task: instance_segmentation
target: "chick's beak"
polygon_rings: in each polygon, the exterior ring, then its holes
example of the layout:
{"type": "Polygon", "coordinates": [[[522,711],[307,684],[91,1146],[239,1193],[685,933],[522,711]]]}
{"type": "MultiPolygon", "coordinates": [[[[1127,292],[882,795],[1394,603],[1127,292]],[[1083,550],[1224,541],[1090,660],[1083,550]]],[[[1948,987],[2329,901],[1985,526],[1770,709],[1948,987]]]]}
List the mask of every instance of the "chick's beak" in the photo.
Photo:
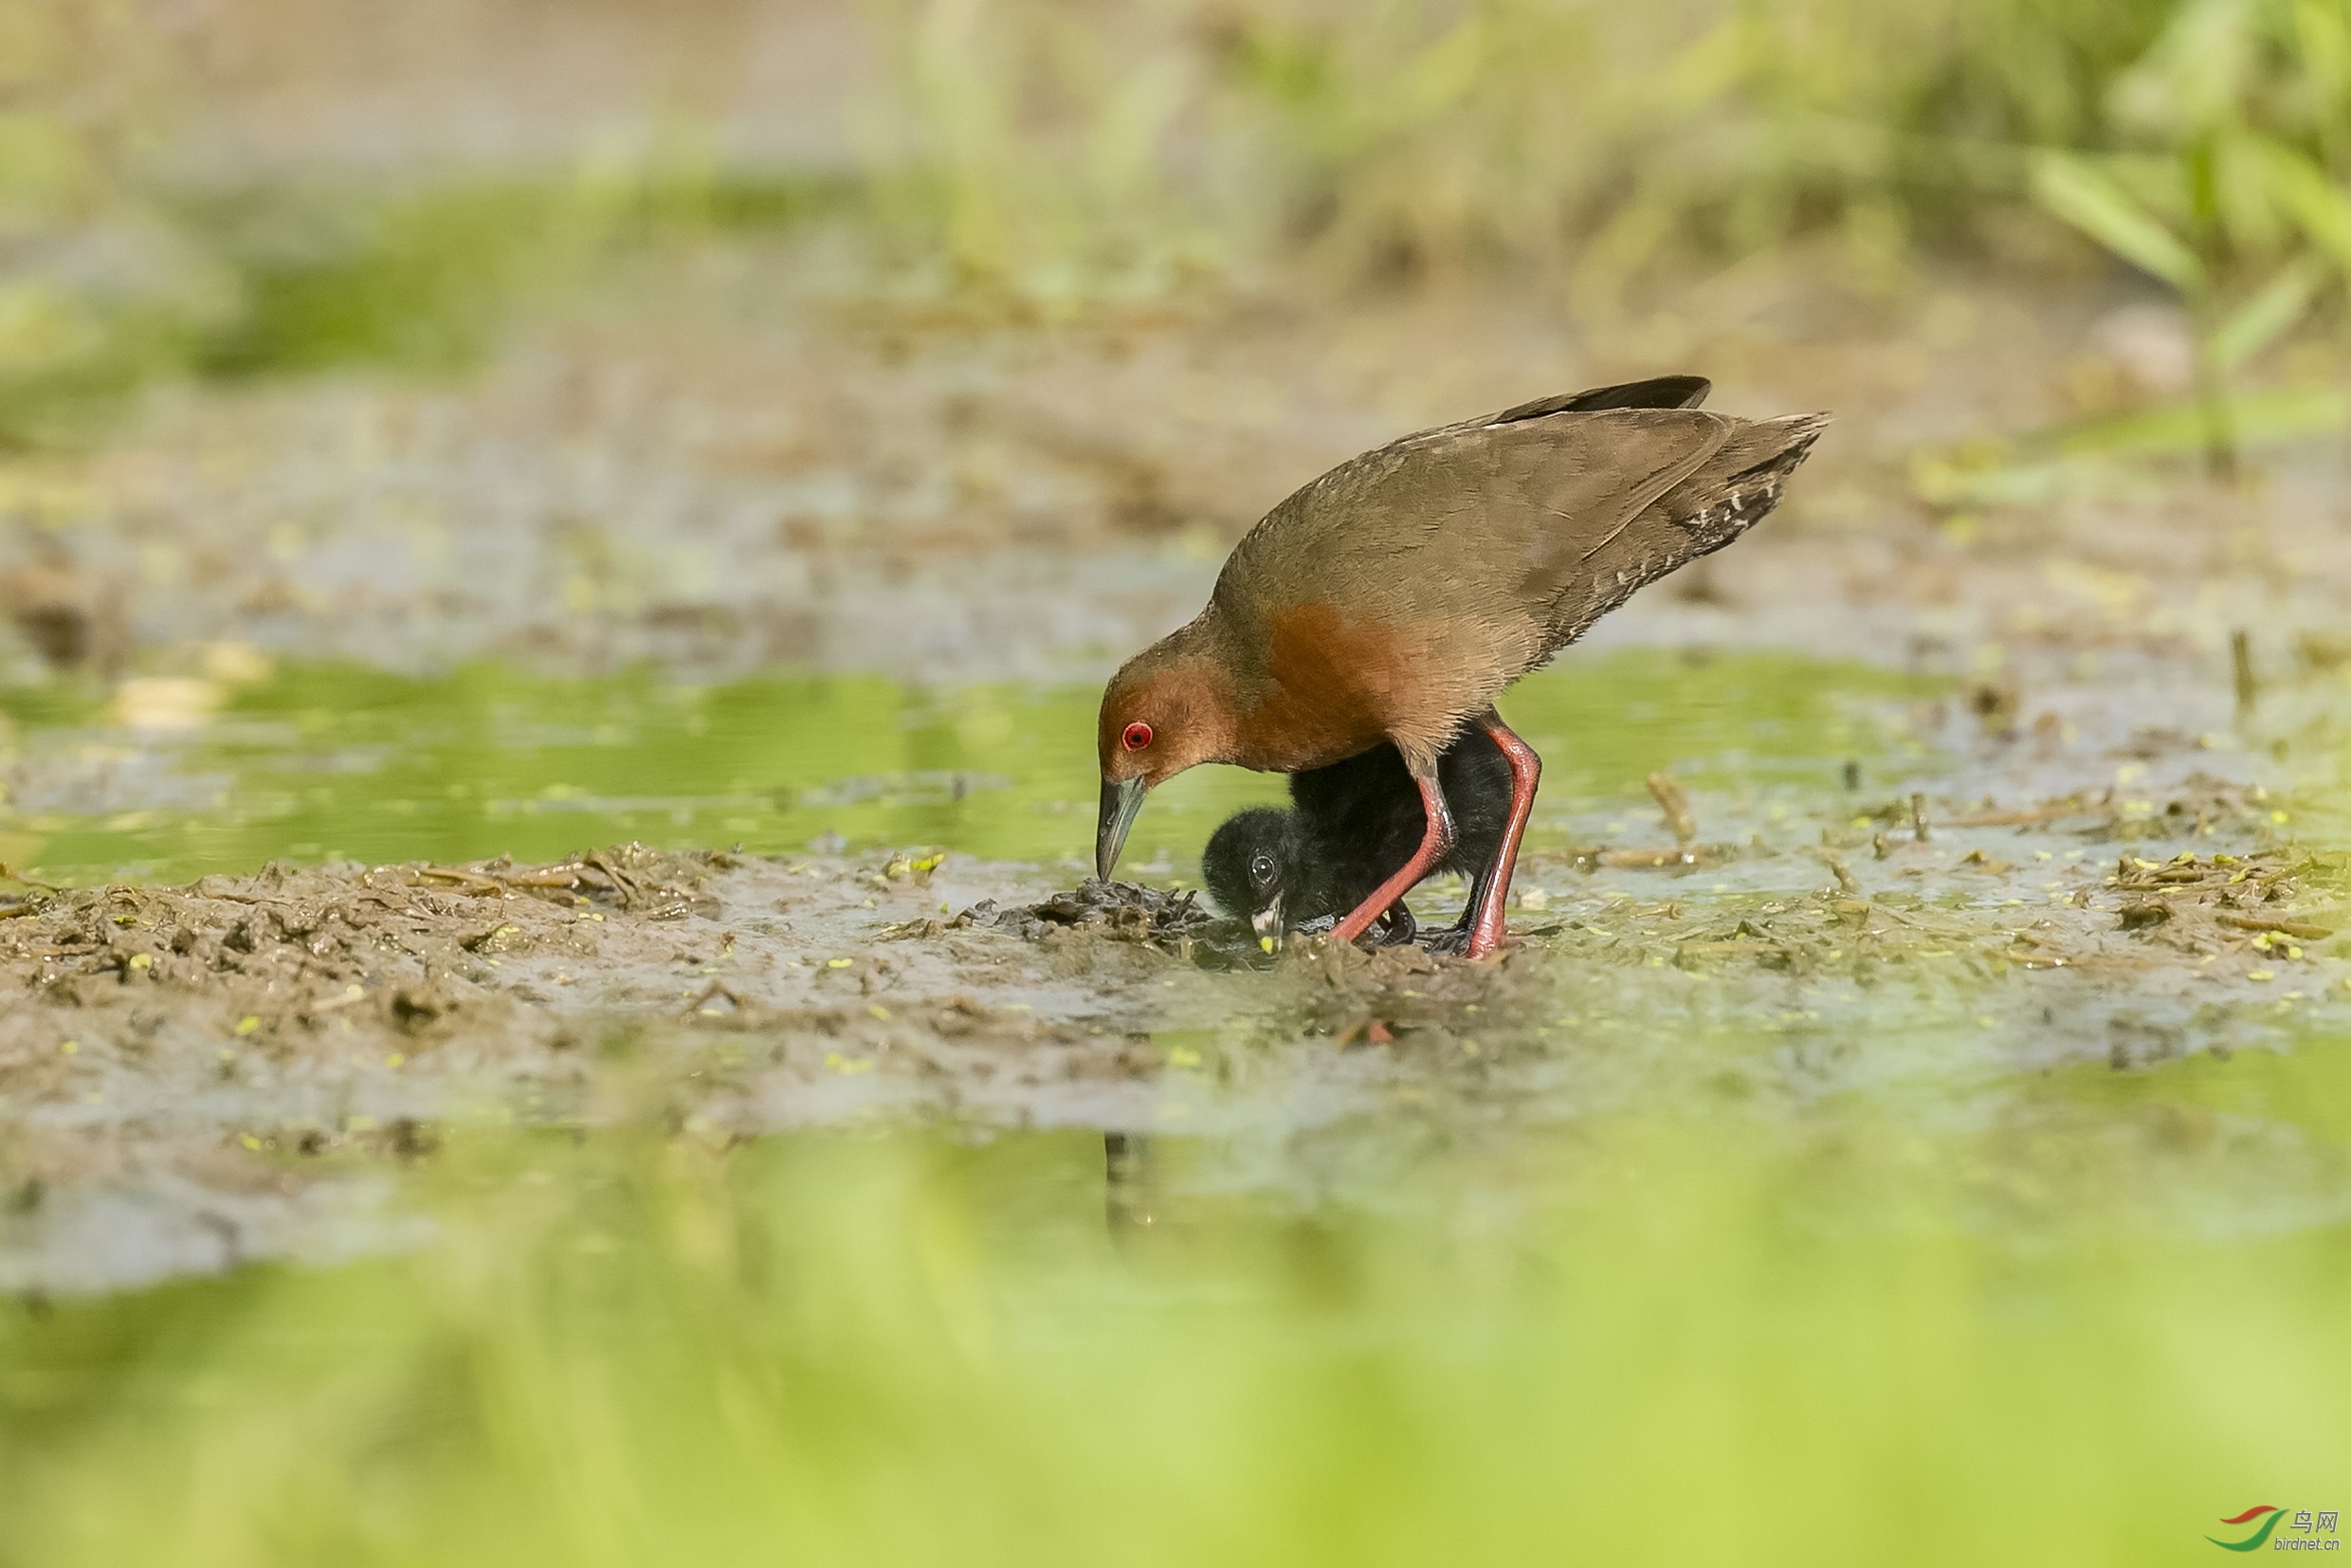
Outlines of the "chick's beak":
{"type": "Polygon", "coordinates": [[[1276,951],[1282,944],[1285,932],[1283,918],[1283,900],[1278,896],[1264,908],[1251,917],[1251,927],[1258,939],[1261,949],[1268,953],[1276,951]]]}
{"type": "Polygon", "coordinates": [[[1105,777],[1102,783],[1097,847],[1097,874],[1103,882],[1110,879],[1133,821],[1140,810],[1147,788],[1142,778],[1134,777],[1115,782],[1105,777]]]}

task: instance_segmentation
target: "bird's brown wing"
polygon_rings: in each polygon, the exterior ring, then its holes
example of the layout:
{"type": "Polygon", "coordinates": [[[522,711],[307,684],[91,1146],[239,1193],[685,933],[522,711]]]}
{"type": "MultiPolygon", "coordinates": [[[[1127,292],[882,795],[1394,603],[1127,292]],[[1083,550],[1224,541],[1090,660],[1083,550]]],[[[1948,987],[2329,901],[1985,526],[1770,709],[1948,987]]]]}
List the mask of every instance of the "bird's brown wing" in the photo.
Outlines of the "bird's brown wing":
{"type": "Polygon", "coordinates": [[[1475,713],[1506,684],[1554,652],[1552,605],[1591,572],[1586,562],[1718,449],[1738,421],[1694,410],[1638,409],[1556,414],[1508,423],[1451,427],[1409,437],[1339,466],[1285,500],[1237,546],[1218,581],[1212,603],[1235,629],[1234,647],[1269,647],[1309,606],[1332,629],[1387,629],[1429,700],[1452,712],[1475,713]]]}
{"type": "Polygon", "coordinates": [[[1261,613],[1322,600],[1345,614],[1391,621],[1532,612],[1554,598],[1585,560],[1715,452],[1737,422],[1692,410],[1628,410],[1567,414],[1477,428],[1455,427],[1407,438],[1341,465],[1285,500],[1237,546],[1217,584],[1216,599],[1230,611],[1261,613]]]}
{"type": "Polygon", "coordinates": [[[1830,422],[1828,416],[1816,413],[1757,421],[1734,420],[1724,442],[1704,463],[1635,518],[1564,579],[1548,615],[1548,641],[1554,651],[1582,635],[1601,615],[1622,604],[1643,586],[1734,541],[1777,508],[1786,482],[1830,422]]]}
{"type": "MultiPolygon", "coordinates": [[[[1569,413],[1506,423],[1451,427],[1409,436],[1339,465],[1285,499],[1236,546],[1218,587],[1289,603],[1299,589],[1409,559],[1463,570],[1482,590],[1560,554],[1580,557],[1700,466],[1740,421],[1699,410],[1676,409],[1569,413]]],[[[1381,583],[1371,577],[1360,585],[1376,593],[1381,583]]]]}
{"type": "Polygon", "coordinates": [[[1518,482],[1498,486],[1511,501],[1497,508],[1495,538],[1517,547],[1516,599],[1534,613],[1595,569],[1594,557],[1617,540],[1655,501],[1680,484],[1716,454],[1740,423],[1727,417],[1688,410],[1626,410],[1551,417],[1530,426],[1526,438],[1510,442],[1505,426],[1496,446],[1502,467],[1518,482]]]}

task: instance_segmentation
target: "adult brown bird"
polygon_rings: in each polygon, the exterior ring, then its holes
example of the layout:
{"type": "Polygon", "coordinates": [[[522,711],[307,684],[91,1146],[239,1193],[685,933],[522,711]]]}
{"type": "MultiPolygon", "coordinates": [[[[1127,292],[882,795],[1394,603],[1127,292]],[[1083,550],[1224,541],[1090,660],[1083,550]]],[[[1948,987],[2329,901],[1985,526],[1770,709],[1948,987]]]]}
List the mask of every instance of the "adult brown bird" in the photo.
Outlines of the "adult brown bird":
{"type": "Polygon", "coordinates": [[[1352,941],[1426,874],[1454,836],[1435,764],[1449,741],[1473,723],[1494,738],[1511,763],[1512,807],[1491,874],[1485,878],[1466,953],[1484,958],[1503,944],[1506,894],[1540,776],[1540,758],[1501,721],[1494,700],[1648,583],[1734,540],[1777,505],[1783,484],[1829,421],[1825,414],[1752,421],[1699,410],[1711,384],[1700,376],[1671,376],[1554,396],[1404,438],[1341,465],[1284,500],[1235,546],[1199,616],[1131,659],[1107,684],[1097,730],[1102,780],[1096,871],[1107,880],[1147,790],[1193,765],[1213,761],[1286,774],[1329,765],[1390,740],[1404,757],[1427,819],[1419,851],[1333,929],[1335,939],[1352,941]]]}

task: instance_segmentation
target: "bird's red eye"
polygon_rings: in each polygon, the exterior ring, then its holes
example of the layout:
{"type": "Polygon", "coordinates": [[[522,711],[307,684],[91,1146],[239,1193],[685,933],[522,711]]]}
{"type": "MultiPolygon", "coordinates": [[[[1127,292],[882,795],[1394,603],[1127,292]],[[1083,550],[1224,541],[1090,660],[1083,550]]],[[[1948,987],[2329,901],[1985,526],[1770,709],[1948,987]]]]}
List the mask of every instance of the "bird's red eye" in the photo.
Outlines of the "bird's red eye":
{"type": "Polygon", "coordinates": [[[1148,723],[1137,721],[1127,725],[1122,735],[1122,745],[1130,752],[1142,750],[1150,745],[1154,738],[1154,732],[1148,723]]]}

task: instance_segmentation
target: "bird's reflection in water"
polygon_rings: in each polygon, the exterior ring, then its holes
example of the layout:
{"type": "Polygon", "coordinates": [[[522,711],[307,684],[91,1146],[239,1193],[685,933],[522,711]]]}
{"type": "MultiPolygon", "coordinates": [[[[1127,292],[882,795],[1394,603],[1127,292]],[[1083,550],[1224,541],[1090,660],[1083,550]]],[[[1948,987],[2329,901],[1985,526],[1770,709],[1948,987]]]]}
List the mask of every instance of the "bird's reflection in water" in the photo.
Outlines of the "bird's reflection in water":
{"type": "Polygon", "coordinates": [[[1105,1219],[1113,1237],[1138,1233],[1157,1224],[1158,1194],[1149,1137],[1114,1131],[1103,1133],[1105,1170],[1105,1219]]]}

